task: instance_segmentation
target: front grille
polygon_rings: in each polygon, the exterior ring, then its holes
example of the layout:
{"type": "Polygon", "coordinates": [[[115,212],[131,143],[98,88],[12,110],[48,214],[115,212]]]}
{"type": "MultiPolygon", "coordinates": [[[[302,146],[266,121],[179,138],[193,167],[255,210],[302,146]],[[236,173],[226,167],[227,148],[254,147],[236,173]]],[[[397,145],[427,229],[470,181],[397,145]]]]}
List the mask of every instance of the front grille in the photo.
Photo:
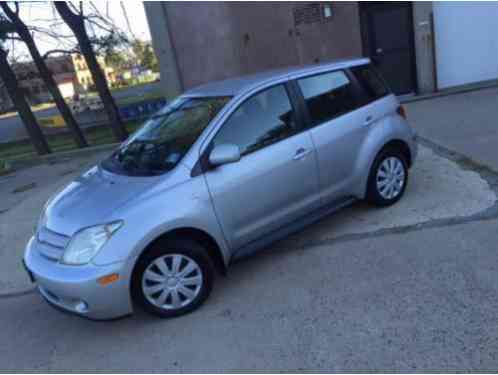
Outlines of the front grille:
{"type": "Polygon", "coordinates": [[[37,239],[39,243],[39,249],[41,254],[46,257],[53,260],[58,260],[62,257],[64,250],[70,239],[70,237],[61,234],[53,231],[45,227],[41,227],[37,233],[37,239]]]}

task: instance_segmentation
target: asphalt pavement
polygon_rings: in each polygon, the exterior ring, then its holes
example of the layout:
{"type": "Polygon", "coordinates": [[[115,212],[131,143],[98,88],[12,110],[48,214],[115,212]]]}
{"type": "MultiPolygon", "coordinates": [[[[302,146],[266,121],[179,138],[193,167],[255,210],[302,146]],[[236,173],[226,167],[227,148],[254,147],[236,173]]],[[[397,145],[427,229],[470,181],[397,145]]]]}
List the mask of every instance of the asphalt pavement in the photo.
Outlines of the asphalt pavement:
{"type": "Polygon", "coordinates": [[[496,371],[498,367],[498,329],[496,324],[498,307],[498,260],[496,253],[497,219],[492,219],[385,235],[325,243],[320,246],[305,248],[288,248],[267,252],[234,265],[228,276],[217,280],[213,294],[201,309],[187,316],[170,320],[160,320],[141,313],[114,322],[93,322],[55,311],[34,294],[0,300],[0,320],[3,324],[0,336],[0,368],[5,371],[144,371],[148,372],[229,371],[302,371],[359,372],[382,371],[395,372],[496,371]]]}

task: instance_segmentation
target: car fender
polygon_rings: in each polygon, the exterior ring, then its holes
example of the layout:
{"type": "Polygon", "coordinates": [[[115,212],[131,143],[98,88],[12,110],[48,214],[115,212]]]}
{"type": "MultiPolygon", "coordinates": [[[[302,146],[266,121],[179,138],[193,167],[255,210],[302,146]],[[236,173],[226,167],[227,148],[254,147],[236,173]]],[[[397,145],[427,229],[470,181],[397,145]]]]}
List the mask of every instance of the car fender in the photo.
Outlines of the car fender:
{"type": "Polygon", "coordinates": [[[396,114],[392,114],[384,117],[372,124],[366,137],[365,137],[360,149],[355,166],[356,175],[353,192],[354,196],[360,199],[364,199],[366,195],[368,180],[371,168],[376,157],[385,145],[392,141],[399,140],[404,142],[412,149],[411,144],[413,141],[413,132],[402,117],[396,114]]]}
{"type": "Polygon", "coordinates": [[[188,179],[164,192],[159,190],[150,192],[140,198],[140,204],[131,204],[122,208],[126,213],[115,212],[113,216],[117,219],[122,216],[128,218],[121,229],[115,233],[94,260],[95,265],[103,265],[126,260],[135,261],[149,245],[161,236],[173,230],[188,228],[203,231],[215,240],[221,252],[222,258],[227,266],[231,254],[213,209],[212,203],[203,175],[188,179]]]}

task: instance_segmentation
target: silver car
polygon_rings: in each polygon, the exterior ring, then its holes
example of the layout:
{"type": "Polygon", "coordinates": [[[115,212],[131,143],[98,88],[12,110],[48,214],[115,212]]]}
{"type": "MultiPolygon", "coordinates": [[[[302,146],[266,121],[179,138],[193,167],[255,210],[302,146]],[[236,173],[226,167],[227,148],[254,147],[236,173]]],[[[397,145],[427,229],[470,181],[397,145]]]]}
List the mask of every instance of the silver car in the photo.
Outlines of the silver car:
{"type": "Polygon", "coordinates": [[[402,107],[366,58],[332,63],[274,71],[212,83],[190,90],[166,106],[150,119],[108,158],[89,170],[52,197],[44,207],[35,234],[28,243],[24,258],[26,268],[46,300],[58,308],[94,319],[108,319],[130,314],[137,305],[162,318],[182,315],[199,307],[210,294],[215,274],[224,272],[235,259],[248,255],[318,219],[362,198],[377,206],[388,206],[399,200],[405,191],[409,170],[417,155],[415,132],[408,124],[402,107]]]}

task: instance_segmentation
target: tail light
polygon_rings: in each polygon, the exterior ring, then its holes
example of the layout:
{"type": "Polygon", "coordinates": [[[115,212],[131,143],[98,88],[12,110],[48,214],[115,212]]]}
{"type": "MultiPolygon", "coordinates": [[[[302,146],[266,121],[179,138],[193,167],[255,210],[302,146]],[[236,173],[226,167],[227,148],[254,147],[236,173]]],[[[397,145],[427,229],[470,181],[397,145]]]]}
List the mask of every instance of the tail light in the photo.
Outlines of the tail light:
{"type": "Polygon", "coordinates": [[[397,113],[402,117],[405,119],[407,119],[406,111],[405,110],[403,106],[401,104],[397,109],[397,113]]]}

